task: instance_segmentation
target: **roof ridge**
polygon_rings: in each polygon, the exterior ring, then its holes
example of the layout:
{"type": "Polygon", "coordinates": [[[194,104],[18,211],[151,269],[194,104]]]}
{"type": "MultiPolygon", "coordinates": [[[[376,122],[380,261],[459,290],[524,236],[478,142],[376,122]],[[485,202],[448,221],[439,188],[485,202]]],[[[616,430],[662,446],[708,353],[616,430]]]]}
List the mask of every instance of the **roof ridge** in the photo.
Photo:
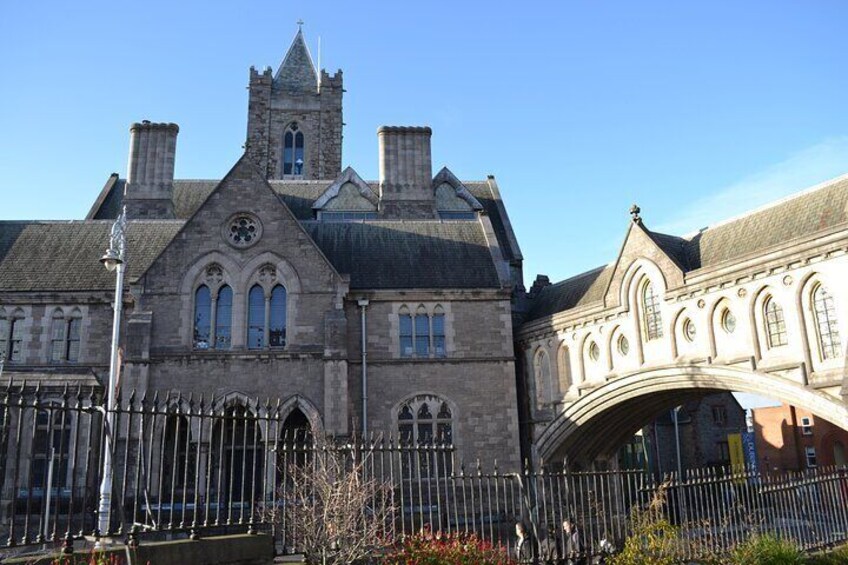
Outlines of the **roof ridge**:
{"type": "Polygon", "coordinates": [[[551,284],[543,288],[549,288],[563,285],[585,276],[598,272],[600,272],[604,270],[612,265],[612,263],[608,263],[595,268],[572,276],[566,279],[561,280],[551,284]]]}
{"type": "Polygon", "coordinates": [[[717,228],[776,207],[796,199],[829,187],[840,182],[848,181],[848,173],[832,178],[784,197],[739,214],[705,227],[685,234],[678,237],[690,241],[695,237],[709,230],[717,228]]]}

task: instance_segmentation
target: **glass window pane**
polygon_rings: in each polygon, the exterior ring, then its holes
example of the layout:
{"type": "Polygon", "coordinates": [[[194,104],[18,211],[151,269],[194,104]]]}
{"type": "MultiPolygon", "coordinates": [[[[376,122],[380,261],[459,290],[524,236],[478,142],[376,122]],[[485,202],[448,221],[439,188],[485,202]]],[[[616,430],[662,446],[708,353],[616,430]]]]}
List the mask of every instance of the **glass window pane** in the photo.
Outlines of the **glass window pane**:
{"type": "Polygon", "coordinates": [[[645,285],[643,293],[643,311],[646,339],[649,340],[660,339],[663,335],[659,298],[654,291],[653,286],[650,282],[645,285]]]}
{"type": "Polygon", "coordinates": [[[265,346],[264,340],[265,318],[265,303],[264,290],[258,285],[254,285],[249,292],[248,331],[248,348],[261,348],[265,346]]]}
{"type": "Polygon", "coordinates": [[[293,133],[289,131],[285,133],[284,142],[283,165],[283,173],[287,175],[292,174],[294,160],[293,157],[293,133]]]}
{"type": "Polygon", "coordinates": [[[23,319],[16,319],[11,322],[10,332],[11,332],[10,344],[9,361],[18,362],[22,360],[23,325],[23,319]]]}
{"type": "Polygon", "coordinates": [[[430,338],[429,331],[429,317],[425,314],[417,314],[415,317],[415,352],[418,357],[427,357],[429,354],[429,342],[430,338]]]}
{"type": "Polygon", "coordinates": [[[231,335],[233,295],[232,289],[228,286],[224,286],[219,290],[216,308],[216,340],[215,347],[218,349],[229,349],[231,346],[231,335]]]}
{"type": "Polygon", "coordinates": [[[5,359],[8,340],[9,338],[9,321],[6,318],[0,319],[0,358],[5,359]]]}
{"type": "Polygon", "coordinates": [[[209,289],[206,285],[202,285],[196,290],[195,297],[194,328],[194,335],[193,340],[195,349],[207,349],[210,345],[209,341],[210,337],[211,323],[211,294],[209,289]]]}
{"type": "Polygon", "coordinates": [[[65,338],[67,326],[67,321],[63,318],[54,318],[52,324],[51,361],[56,362],[63,361],[65,358],[65,338]]]}
{"type": "Polygon", "coordinates": [[[435,314],[432,319],[433,345],[434,354],[438,357],[443,357],[446,355],[445,342],[445,333],[444,314],[435,314]]]}
{"type": "Polygon", "coordinates": [[[822,358],[826,360],[839,357],[840,341],[837,319],[834,302],[832,297],[822,285],[815,290],[813,299],[816,322],[816,326],[820,343],[822,358]]]}
{"type": "Polygon", "coordinates": [[[412,317],[408,314],[400,314],[399,319],[400,347],[400,355],[405,357],[412,356],[413,351],[412,336],[412,317]]]}
{"type": "Polygon", "coordinates": [[[283,347],[286,343],[286,306],[287,298],[286,289],[281,285],[276,285],[272,292],[270,310],[270,347],[283,347]]]}
{"type": "Polygon", "coordinates": [[[67,360],[73,362],[78,361],[79,357],[81,319],[77,318],[72,318],[68,324],[68,339],[67,360]]]}

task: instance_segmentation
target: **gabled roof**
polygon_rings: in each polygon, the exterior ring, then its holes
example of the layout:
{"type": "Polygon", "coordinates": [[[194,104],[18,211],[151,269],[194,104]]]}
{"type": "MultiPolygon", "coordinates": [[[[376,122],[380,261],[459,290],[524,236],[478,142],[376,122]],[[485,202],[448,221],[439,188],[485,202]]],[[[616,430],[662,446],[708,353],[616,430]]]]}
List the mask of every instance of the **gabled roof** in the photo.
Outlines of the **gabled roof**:
{"type": "Polygon", "coordinates": [[[299,28],[283,61],[277,71],[274,78],[275,84],[287,91],[316,92],[318,87],[318,75],[307,46],[301,29],[299,28]]]}
{"type": "Polygon", "coordinates": [[[530,309],[527,317],[527,321],[537,319],[552,315],[556,313],[595,303],[602,303],[606,289],[614,270],[614,265],[606,265],[543,288],[530,302],[530,309]]]}
{"type": "MultiPolygon", "coordinates": [[[[748,213],[704,229],[695,235],[680,237],[651,231],[642,226],[649,237],[684,273],[717,266],[725,262],[737,260],[807,237],[841,227],[848,228],[848,175],[845,175],[748,213]]],[[[610,282],[614,269],[614,263],[543,288],[530,301],[529,321],[588,304],[603,302],[606,285],[610,282]]]]}
{"type": "Polygon", "coordinates": [[[351,183],[356,187],[360,195],[376,207],[379,203],[379,198],[377,194],[356,172],[352,167],[348,166],[341,174],[315,201],[312,206],[313,209],[318,210],[322,209],[333,199],[339,196],[340,189],[344,184],[351,183]]]}
{"type": "Polygon", "coordinates": [[[447,184],[453,188],[457,197],[465,201],[472,210],[478,211],[484,208],[468,189],[447,167],[443,167],[435,176],[432,183],[433,191],[443,184],[447,184]]]}
{"type": "MultiPolygon", "coordinates": [[[[462,181],[461,183],[480,204],[490,219],[505,261],[522,260],[522,255],[494,178],[490,177],[483,181],[462,181]]],[[[315,216],[313,205],[327,190],[334,180],[269,180],[268,182],[296,217],[302,221],[314,220],[315,216]]],[[[173,199],[176,218],[184,220],[190,217],[208,197],[220,181],[216,180],[178,180],[174,181],[173,199]]],[[[88,218],[105,219],[115,219],[121,207],[125,181],[117,178],[116,182],[110,184],[110,191],[101,195],[97,202],[103,202],[102,207],[97,209],[93,208],[88,218]]],[[[378,181],[365,182],[375,194],[379,191],[378,181]]]]}

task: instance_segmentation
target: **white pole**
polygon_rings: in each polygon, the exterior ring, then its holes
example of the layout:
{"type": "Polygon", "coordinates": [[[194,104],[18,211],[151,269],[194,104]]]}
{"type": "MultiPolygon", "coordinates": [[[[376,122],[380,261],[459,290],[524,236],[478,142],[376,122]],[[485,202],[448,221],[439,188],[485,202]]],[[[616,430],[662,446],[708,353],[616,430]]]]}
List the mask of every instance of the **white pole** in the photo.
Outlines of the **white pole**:
{"type": "Polygon", "coordinates": [[[116,406],[117,384],[120,358],[119,347],[125,265],[125,248],[126,208],[113,225],[109,248],[102,261],[107,268],[115,264],[116,276],[116,284],[113,311],[113,320],[109,380],[106,392],[106,412],[104,416],[105,434],[105,441],[98,513],[98,529],[101,536],[107,535],[109,531],[112,503],[112,453],[113,443],[117,438],[117,432],[114,428],[114,413],[116,406]]]}
{"type": "MultiPolygon", "coordinates": [[[[46,491],[46,506],[44,524],[44,539],[49,541],[49,527],[52,493],[53,475],[54,467],[55,447],[51,448],[50,457],[48,464],[47,482],[46,491]]],[[[52,429],[51,431],[49,435],[52,435],[52,429]]]]}
{"type": "Polygon", "coordinates": [[[102,481],[100,487],[100,499],[98,513],[100,535],[105,535],[109,530],[111,511],[112,483],[112,442],[114,441],[116,432],[113,428],[118,366],[119,357],[118,352],[122,307],[124,264],[120,262],[116,269],[116,284],[110,364],[109,380],[107,392],[107,412],[105,416],[106,431],[105,436],[106,440],[102,471],[102,481]]]}

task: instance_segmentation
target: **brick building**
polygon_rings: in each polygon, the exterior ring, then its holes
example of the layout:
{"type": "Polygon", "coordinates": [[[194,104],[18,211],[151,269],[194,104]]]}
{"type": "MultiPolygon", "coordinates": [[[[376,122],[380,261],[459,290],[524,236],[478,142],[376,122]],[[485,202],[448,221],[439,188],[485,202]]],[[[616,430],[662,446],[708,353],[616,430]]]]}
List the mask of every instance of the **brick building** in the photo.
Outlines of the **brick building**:
{"type": "Polygon", "coordinates": [[[785,404],[778,406],[752,409],[752,420],[759,468],[765,471],[799,471],[820,466],[841,465],[848,463],[846,459],[846,446],[848,446],[848,431],[836,426],[806,410],[785,404]]]}

